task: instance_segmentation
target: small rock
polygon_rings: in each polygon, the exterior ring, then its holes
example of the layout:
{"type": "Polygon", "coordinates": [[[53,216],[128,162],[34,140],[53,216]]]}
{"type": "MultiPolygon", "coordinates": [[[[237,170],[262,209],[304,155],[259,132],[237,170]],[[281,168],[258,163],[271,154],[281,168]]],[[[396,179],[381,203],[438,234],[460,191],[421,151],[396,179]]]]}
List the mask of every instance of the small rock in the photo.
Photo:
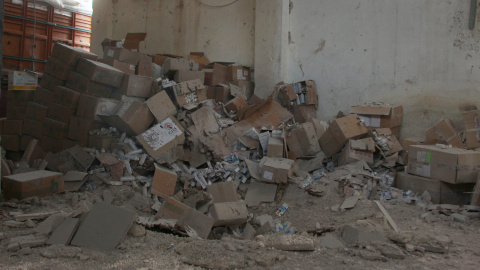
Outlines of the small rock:
{"type": "Polygon", "coordinates": [[[82,261],[86,261],[90,259],[91,258],[87,255],[81,254],[77,254],[77,258],[82,261]]]}
{"type": "Polygon", "coordinates": [[[366,260],[375,261],[380,261],[387,262],[387,258],[384,257],[379,254],[376,253],[363,250],[362,249],[359,253],[360,257],[361,257],[366,260]]]}
{"type": "Polygon", "coordinates": [[[406,244],[405,247],[406,251],[411,252],[415,251],[415,246],[411,244],[406,244]]]}
{"type": "Polygon", "coordinates": [[[255,262],[259,265],[265,267],[269,267],[274,265],[277,259],[275,255],[271,254],[264,254],[264,255],[259,257],[255,259],[255,262]]]}
{"type": "Polygon", "coordinates": [[[340,205],[338,204],[333,206],[330,208],[333,212],[338,212],[340,207],[340,205]]]}
{"type": "Polygon", "coordinates": [[[10,251],[16,251],[20,249],[20,244],[16,242],[11,242],[13,243],[9,243],[7,247],[7,250],[10,251]]]}
{"type": "Polygon", "coordinates": [[[78,254],[82,252],[82,249],[78,247],[68,246],[63,246],[59,245],[58,248],[58,252],[59,256],[66,258],[75,258],[78,254]]]}
{"type": "Polygon", "coordinates": [[[265,244],[268,247],[274,247],[275,249],[287,251],[315,251],[314,240],[310,237],[299,235],[292,234],[290,235],[273,235],[269,236],[265,244]]]}
{"type": "Polygon", "coordinates": [[[53,258],[57,258],[58,256],[56,252],[54,250],[50,249],[46,248],[48,249],[44,249],[40,250],[40,252],[41,256],[42,256],[46,258],[53,259],[53,258]]]}
{"type": "Polygon", "coordinates": [[[234,245],[232,245],[234,244],[230,242],[226,242],[222,244],[225,249],[228,250],[232,251],[236,251],[236,249],[234,245]]]}
{"type": "Polygon", "coordinates": [[[22,248],[16,252],[18,253],[16,254],[23,255],[29,255],[34,253],[32,249],[29,247],[25,247],[27,248],[22,248]]]}
{"type": "Polygon", "coordinates": [[[132,224],[128,233],[130,235],[134,237],[142,237],[146,235],[146,230],[144,226],[137,224],[132,224]]]}
{"type": "Polygon", "coordinates": [[[102,195],[103,197],[103,201],[106,203],[111,204],[113,202],[114,198],[114,196],[111,191],[107,190],[104,190],[102,195]]]}
{"type": "Polygon", "coordinates": [[[25,225],[29,227],[30,228],[32,228],[36,226],[35,221],[34,223],[31,219],[27,219],[25,222],[25,225]]]}
{"type": "Polygon", "coordinates": [[[24,222],[20,222],[12,220],[7,220],[9,221],[4,222],[4,225],[8,227],[15,228],[20,228],[25,226],[25,223],[24,222]]]}

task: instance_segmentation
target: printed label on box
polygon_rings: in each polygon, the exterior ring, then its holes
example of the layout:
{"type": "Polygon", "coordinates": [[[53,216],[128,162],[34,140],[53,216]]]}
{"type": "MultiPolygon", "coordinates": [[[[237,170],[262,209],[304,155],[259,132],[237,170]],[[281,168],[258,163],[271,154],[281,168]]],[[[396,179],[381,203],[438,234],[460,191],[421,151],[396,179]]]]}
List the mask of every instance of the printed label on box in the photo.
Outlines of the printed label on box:
{"type": "Polygon", "coordinates": [[[108,50],[107,54],[109,57],[113,57],[114,55],[114,50],[108,50]]]}
{"type": "Polygon", "coordinates": [[[182,131],[176,126],[170,118],[168,118],[156,125],[142,134],[143,138],[154,151],[156,151],[173,140],[178,136],[182,135],[182,131]]]}
{"type": "Polygon", "coordinates": [[[417,164],[416,167],[416,174],[422,176],[426,177],[430,177],[430,164],[426,163],[422,164],[417,164]]]}
{"type": "Polygon", "coordinates": [[[135,70],[135,65],[130,65],[130,70],[135,70]]]}
{"type": "Polygon", "coordinates": [[[426,157],[427,155],[425,151],[418,151],[417,154],[417,161],[420,162],[424,162],[426,161],[426,157]]]}
{"type": "Polygon", "coordinates": [[[265,171],[263,175],[264,178],[270,180],[272,180],[273,176],[273,173],[268,171],[265,171]]]}
{"type": "Polygon", "coordinates": [[[243,78],[243,73],[242,69],[237,69],[237,78],[239,79],[243,78]]]}

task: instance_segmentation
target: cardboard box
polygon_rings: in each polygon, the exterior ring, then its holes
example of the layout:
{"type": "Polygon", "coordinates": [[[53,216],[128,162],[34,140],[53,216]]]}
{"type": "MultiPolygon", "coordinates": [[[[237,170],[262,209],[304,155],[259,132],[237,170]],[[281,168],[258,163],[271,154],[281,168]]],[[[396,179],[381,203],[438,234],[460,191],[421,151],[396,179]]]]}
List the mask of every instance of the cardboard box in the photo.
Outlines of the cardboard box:
{"type": "Polygon", "coordinates": [[[424,138],[410,137],[401,140],[401,145],[403,149],[403,150],[408,151],[410,145],[420,145],[424,144],[425,139],[424,138]]]}
{"type": "Polygon", "coordinates": [[[8,77],[8,90],[35,90],[38,84],[38,77],[37,73],[25,71],[10,71],[8,77]]]}
{"type": "Polygon", "coordinates": [[[90,59],[95,61],[98,57],[97,55],[87,51],[80,48],[74,47],[59,43],[54,43],[51,55],[65,64],[73,68],[77,65],[78,61],[82,58],[90,59]]]}
{"type": "Polygon", "coordinates": [[[10,91],[11,90],[7,91],[7,107],[24,107],[24,110],[28,102],[32,102],[33,101],[36,90],[26,90],[18,91],[14,90],[10,91]]]}
{"type": "Polygon", "coordinates": [[[11,120],[21,120],[25,118],[26,114],[26,108],[23,106],[15,106],[7,105],[7,109],[6,114],[7,118],[11,120]]]}
{"type": "Polygon", "coordinates": [[[204,65],[208,65],[210,62],[210,60],[206,57],[205,56],[203,52],[192,52],[186,57],[189,59],[194,61],[195,63],[204,65]]]}
{"type": "Polygon", "coordinates": [[[231,100],[226,104],[225,103],[225,108],[227,111],[228,112],[232,112],[230,111],[236,112],[248,106],[247,102],[246,101],[242,96],[239,96],[231,100]]]}
{"type": "Polygon", "coordinates": [[[139,61],[141,56],[138,52],[134,52],[128,49],[124,48],[110,47],[106,47],[104,50],[104,60],[110,61],[113,60],[117,60],[121,62],[127,63],[131,65],[137,65],[139,61]]]}
{"type": "Polygon", "coordinates": [[[35,196],[42,197],[62,193],[64,189],[63,177],[62,173],[41,170],[32,172],[18,174],[2,177],[2,188],[5,198],[15,198],[19,200],[35,196]]]}
{"type": "Polygon", "coordinates": [[[70,108],[63,106],[59,104],[53,103],[51,107],[49,108],[48,113],[48,117],[55,120],[68,124],[70,120],[71,116],[75,115],[76,109],[77,108],[70,108]]]}
{"type": "Polygon", "coordinates": [[[282,158],[284,157],[283,152],[284,154],[284,146],[283,139],[271,137],[268,139],[267,156],[269,157],[278,158],[282,158]]]}
{"type": "Polygon", "coordinates": [[[54,95],[53,91],[48,90],[42,87],[38,87],[35,91],[34,97],[33,101],[38,104],[40,104],[46,106],[47,108],[51,106],[53,102],[54,96],[54,95]]]}
{"type": "Polygon", "coordinates": [[[61,105],[68,108],[77,108],[79,99],[81,94],[78,92],[64,86],[57,86],[54,90],[54,103],[61,105]]]}
{"type": "Polygon", "coordinates": [[[193,209],[182,203],[170,198],[167,198],[160,212],[163,218],[172,219],[176,219],[178,225],[187,226],[193,229],[197,233],[200,238],[206,239],[210,233],[213,223],[213,219],[193,209]]]}
{"type": "Polygon", "coordinates": [[[409,149],[408,165],[407,170],[408,173],[439,180],[449,183],[455,184],[458,183],[475,183],[477,179],[480,168],[480,152],[456,148],[450,148],[444,149],[431,145],[411,145],[409,149]]]}
{"type": "Polygon", "coordinates": [[[102,59],[98,60],[99,62],[104,63],[113,67],[127,74],[135,75],[136,71],[136,65],[125,62],[122,62],[113,58],[108,58],[106,59],[102,59]]]}
{"type": "Polygon", "coordinates": [[[287,183],[289,177],[293,176],[293,168],[294,160],[282,158],[277,158],[263,157],[260,163],[261,169],[261,181],[269,183],[287,183]]]}
{"type": "Polygon", "coordinates": [[[21,151],[25,151],[29,145],[31,141],[35,139],[34,137],[27,135],[22,135],[20,138],[20,145],[21,151]]]}
{"type": "Polygon", "coordinates": [[[68,149],[75,146],[86,147],[89,145],[85,142],[78,141],[70,139],[66,138],[68,139],[64,139],[62,142],[63,149],[68,149]]]}
{"type": "Polygon", "coordinates": [[[64,145],[64,141],[66,140],[59,140],[55,138],[52,138],[48,136],[42,136],[41,140],[40,141],[40,145],[43,150],[48,152],[57,153],[62,151],[68,147],[66,147],[64,145]]]}
{"type": "Polygon", "coordinates": [[[89,120],[96,120],[100,121],[99,115],[105,116],[109,116],[113,114],[120,103],[119,101],[112,99],[100,98],[87,95],[81,95],[79,99],[78,106],[76,111],[76,115],[82,118],[89,120]]]}
{"type": "Polygon", "coordinates": [[[92,81],[86,77],[79,74],[75,72],[70,72],[66,85],[67,87],[79,92],[95,96],[108,98],[111,94],[113,90],[113,87],[109,85],[99,83],[92,81]]]}
{"type": "Polygon", "coordinates": [[[4,135],[22,135],[23,131],[23,120],[15,120],[5,119],[3,122],[3,130],[1,134],[4,135]]]}
{"type": "Polygon", "coordinates": [[[227,77],[228,67],[224,65],[218,63],[214,63],[213,66],[213,72],[211,76],[211,84],[207,84],[207,82],[204,83],[208,85],[210,86],[212,85],[225,84],[227,81],[227,77]]]}
{"type": "Polygon", "coordinates": [[[158,122],[162,121],[168,117],[171,116],[175,116],[177,113],[177,109],[168,95],[166,91],[161,91],[146,101],[146,103],[150,111],[158,122]]]}
{"type": "Polygon", "coordinates": [[[29,119],[24,119],[23,124],[23,134],[29,135],[36,138],[36,139],[40,139],[43,127],[43,123],[41,122],[29,119]]]}
{"type": "Polygon", "coordinates": [[[120,137],[116,136],[111,136],[93,135],[89,135],[88,143],[88,147],[94,148],[99,150],[104,149],[108,151],[109,150],[110,150],[113,143],[119,140],[120,137]]]}
{"type": "Polygon", "coordinates": [[[374,161],[375,143],[372,138],[366,138],[364,139],[354,140],[350,139],[342,151],[338,159],[338,166],[341,166],[362,160],[366,161],[370,166],[374,161]]]}
{"type": "Polygon", "coordinates": [[[67,80],[70,71],[74,69],[61,61],[53,56],[50,56],[45,67],[44,73],[46,73],[52,76],[58,80],[63,81],[67,80]]]}
{"type": "Polygon", "coordinates": [[[21,151],[20,144],[20,136],[18,135],[2,135],[1,138],[1,142],[0,142],[3,149],[4,149],[7,151],[15,151],[13,152],[21,151]]]}
{"type": "Polygon", "coordinates": [[[38,121],[42,121],[47,117],[48,113],[48,107],[47,107],[43,105],[32,102],[28,102],[30,103],[27,103],[26,112],[26,118],[38,121]]]}
{"type": "Polygon", "coordinates": [[[179,83],[171,87],[166,88],[167,93],[171,99],[176,105],[180,107],[184,106],[188,104],[195,104],[206,99],[206,91],[205,87],[201,81],[197,80],[192,80],[194,81],[190,81],[179,83]]]}
{"type": "Polygon", "coordinates": [[[172,117],[169,117],[155,125],[138,136],[136,137],[137,139],[147,152],[153,159],[158,160],[162,158],[163,153],[170,150],[175,148],[177,144],[182,144],[185,140],[184,130],[182,126],[178,123],[176,119],[172,117]]]}
{"type": "Polygon", "coordinates": [[[115,87],[120,87],[124,76],[124,73],[117,69],[105,64],[85,59],[81,59],[77,65],[76,72],[82,75],[95,82],[108,85],[115,87]]]}
{"type": "Polygon", "coordinates": [[[348,116],[337,119],[330,124],[327,130],[320,139],[320,145],[322,150],[326,157],[330,157],[339,152],[349,139],[354,139],[359,138],[367,134],[368,131],[363,123],[360,119],[356,114],[353,114],[348,116]]]}
{"type": "Polygon", "coordinates": [[[244,94],[247,99],[247,100],[251,98],[253,96],[255,87],[255,83],[250,81],[245,81],[239,80],[241,81],[228,81],[228,83],[236,86],[240,88],[242,93],[244,94]]]}
{"type": "Polygon", "coordinates": [[[152,77],[152,62],[153,64],[152,57],[150,56],[145,54],[141,54],[140,59],[138,63],[138,66],[136,71],[136,75],[148,77],[152,77]]]}
{"type": "Polygon", "coordinates": [[[392,128],[401,126],[403,117],[403,106],[381,105],[368,105],[366,106],[352,106],[350,113],[356,114],[361,118],[367,128],[392,128]]]}
{"type": "Polygon", "coordinates": [[[400,143],[392,133],[390,129],[388,128],[377,128],[372,131],[372,135],[377,145],[382,151],[385,155],[385,156],[389,156],[395,153],[402,151],[403,149],[400,143]]]}
{"type": "Polygon", "coordinates": [[[295,105],[294,107],[293,105],[291,111],[294,116],[295,121],[299,123],[311,122],[313,119],[317,119],[316,112],[317,110],[315,105],[295,105]]]}
{"type": "Polygon", "coordinates": [[[89,120],[81,118],[76,116],[72,116],[69,125],[67,138],[77,141],[83,142],[87,145],[89,137],[89,131],[103,127],[102,123],[94,120],[89,120]]]}
{"type": "Polygon", "coordinates": [[[105,47],[116,47],[120,48],[124,46],[123,45],[124,41],[122,40],[114,40],[107,38],[106,38],[101,42],[102,48],[104,51],[105,47]]]}
{"type": "Polygon", "coordinates": [[[149,110],[146,104],[136,101],[125,101],[120,103],[120,104],[112,115],[108,116],[99,116],[101,120],[123,132],[125,132],[130,136],[134,136],[138,135],[147,130],[154,120],[153,116],[149,110]]]}
{"type": "Polygon", "coordinates": [[[49,118],[43,119],[43,123],[42,136],[47,136],[54,139],[62,140],[67,138],[69,125],[49,118]]]}
{"type": "Polygon", "coordinates": [[[395,179],[395,187],[405,191],[411,190],[419,195],[422,195],[424,191],[428,191],[431,197],[431,202],[435,204],[443,204],[466,205],[470,203],[471,193],[473,189],[473,184],[451,184],[443,182],[439,180],[431,179],[409,174],[402,172],[397,172],[395,179]]]}
{"type": "Polygon", "coordinates": [[[479,119],[480,111],[475,110],[471,111],[463,112],[462,116],[463,116],[462,122],[463,122],[464,127],[465,131],[464,133],[466,141],[467,148],[470,149],[480,148],[480,124],[479,119]]]}
{"type": "Polygon", "coordinates": [[[202,82],[204,82],[205,78],[205,72],[201,71],[180,70],[177,70],[176,72],[175,70],[174,81],[177,82],[183,82],[193,80],[199,80],[202,82]]]}
{"type": "Polygon", "coordinates": [[[313,156],[317,153],[321,151],[318,138],[316,134],[315,127],[312,122],[305,122],[300,128],[292,129],[287,139],[287,144],[291,152],[294,152],[296,157],[300,157],[313,156]]]}
{"type": "Polygon", "coordinates": [[[437,125],[430,129],[425,132],[426,139],[425,144],[432,144],[438,142],[442,142],[446,144],[449,144],[455,147],[466,149],[466,148],[456,130],[451,120],[448,119],[440,121],[437,125]]]}
{"type": "Polygon", "coordinates": [[[237,195],[236,188],[236,187],[233,181],[229,181],[225,182],[219,182],[208,186],[206,192],[212,196],[213,198],[213,203],[233,202],[237,202],[239,199],[237,195]]]}
{"type": "Polygon", "coordinates": [[[123,44],[123,47],[128,49],[134,52],[139,52],[140,50],[140,43],[145,40],[147,33],[127,33],[125,40],[123,44]]]}
{"type": "Polygon", "coordinates": [[[218,102],[220,102],[224,104],[227,104],[232,97],[231,98],[230,92],[230,88],[226,85],[218,85],[216,86],[209,86],[207,90],[207,98],[209,99],[213,99],[218,102]]]}
{"type": "Polygon", "coordinates": [[[242,80],[247,81],[251,81],[251,71],[249,67],[241,66],[228,66],[227,69],[227,78],[226,76],[227,81],[238,81],[242,80]]]}
{"type": "Polygon", "coordinates": [[[167,74],[167,76],[171,76],[178,70],[192,70],[194,65],[194,62],[188,59],[182,58],[172,58],[168,57],[164,62],[162,66],[165,74],[167,74]]]}
{"type": "Polygon", "coordinates": [[[153,180],[151,188],[151,193],[166,199],[170,196],[174,195],[177,181],[178,178],[176,173],[172,170],[165,167],[160,166],[155,163],[155,171],[153,180]]]}
{"type": "Polygon", "coordinates": [[[60,86],[65,85],[65,80],[61,80],[56,78],[53,76],[46,73],[44,73],[40,81],[39,86],[51,91],[57,86],[60,86]]]}
{"type": "Polygon", "coordinates": [[[130,96],[148,98],[152,96],[153,90],[153,80],[151,77],[147,77],[135,75],[125,75],[121,86],[115,93],[130,96]]]}
{"type": "Polygon", "coordinates": [[[209,211],[209,215],[213,218],[214,222],[213,226],[240,225],[247,222],[249,214],[248,210],[244,202],[224,202],[222,203],[215,203],[210,207],[209,211]]]}

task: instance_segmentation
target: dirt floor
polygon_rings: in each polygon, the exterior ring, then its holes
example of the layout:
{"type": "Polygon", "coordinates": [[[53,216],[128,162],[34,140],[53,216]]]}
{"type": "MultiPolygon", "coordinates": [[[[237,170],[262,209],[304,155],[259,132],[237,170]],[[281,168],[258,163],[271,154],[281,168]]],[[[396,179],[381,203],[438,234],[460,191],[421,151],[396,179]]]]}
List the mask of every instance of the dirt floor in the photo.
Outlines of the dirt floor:
{"type": "MultiPolygon", "coordinates": [[[[452,217],[440,211],[429,212],[416,205],[393,200],[381,202],[399,228],[399,233],[395,233],[373,201],[361,198],[353,209],[334,212],[331,207],[340,204],[344,201],[336,191],[335,182],[325,186],[324,196],[318,197],[310,195],[296,185],[290,184],[285,190],[284,195],[279,203],[263,204],[256,208],[248,208],[253,215],[268,214],[278,218],[283,223],[290,222],[298,234],[285,236],[278,234],[257,236],[251,240],[240,240],[226,236],[219,240],[206,240],[182,237],[151,230],[146,230],[146,235],[137,238],[128,234],[115,251],[108,253],[72,246],[44,246],[14,250],[7,250],[10,238],[17,236],[33,234],[33,229],[37,224],[21,228],[6,227],[5,222],[11,219],[12,212],[33,212],[58,211],[68,213],[101,200],[104,187],[91,191],[81,192],[77,195],[67,194],[52,197],[15,202],[2,200],[0,204],[1,213],[1,236],[0,269],[201,269],[208,268],[219,269],[223,268],[236,269],[480,269],[480,219],[472,219],[465,223],[454,221],[452,217]],[[380,242],[363,242],[346,245],[342,236],[348,226],[383,235],[385,240],[380,242]],[[287,241],[313,241],[314,247],[312,251],[286,251],[268,243],[282,237],[295,237],[287,241]],[[332,227],[331,235],[340,240],[340,246],[332,247],[321,242],[327,234],[319,235],[308,234],[304,231],[332,227]],[[275,216],[275,212],[283,202],[290,206],[282,217],[275,216]]],[[[134,193],[130,186],[108,187],[114,196],[113,205],[127,206],[134,193]]],[[[144,212],[139,212],[140,215],[149,215],[144,212]]]]}

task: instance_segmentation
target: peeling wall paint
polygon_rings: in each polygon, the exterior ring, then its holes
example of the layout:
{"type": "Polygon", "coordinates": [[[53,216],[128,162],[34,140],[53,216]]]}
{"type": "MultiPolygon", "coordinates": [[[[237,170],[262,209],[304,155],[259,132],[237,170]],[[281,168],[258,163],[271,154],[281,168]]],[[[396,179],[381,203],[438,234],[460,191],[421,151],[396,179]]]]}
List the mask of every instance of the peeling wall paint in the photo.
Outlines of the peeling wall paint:
{"type": "Polygon", "coordinates": [[[405,108],[404,128],[402,134],[406,136],[420,134],[428,127],[445,117],[460,121],[459,105],[467,103],[480,105],[479,93],[480,81],[480,47],[479,22],[474,31],[468,30],[468,19],[470,0],[430,1],[426,0],[367,0],[345,1],[310,0],[292,0],[293,6],[290,16],[290,41],[288,47],[288,69],[286,81],[297,81],[307,79],[316,80],[319,94],[320,104],[318,112],[319,118],[327,120],[333,118],[340,111],[348,112],[351,105],[374,101],[402,104],[405,108]]]}
{"type": "MultiPolygon", "coordinates": [[[[235,61],[243,65],[253,66],[254,52],[255,0],[242,0],[226,7],[214,8],[203,5],[197,0],[121,0],[114,3],[109,0],[94,0],[93,29],[105,35],[94,35],[92,42],[92,52],[102,55],[100,44],[104,37],[119,39],[124,38],[127,32],[147,32],[146,42],[141,46],[141,51],[149,54],[166,53],[187,56],[189,52],[196,51],[204,52],[209,59],[219,61],[235,61]],[[110,19],[102,19],[110,11],[110,19]]],[[[205,3],[214,4],[219,1],[205,1],[205,3]]]]}

